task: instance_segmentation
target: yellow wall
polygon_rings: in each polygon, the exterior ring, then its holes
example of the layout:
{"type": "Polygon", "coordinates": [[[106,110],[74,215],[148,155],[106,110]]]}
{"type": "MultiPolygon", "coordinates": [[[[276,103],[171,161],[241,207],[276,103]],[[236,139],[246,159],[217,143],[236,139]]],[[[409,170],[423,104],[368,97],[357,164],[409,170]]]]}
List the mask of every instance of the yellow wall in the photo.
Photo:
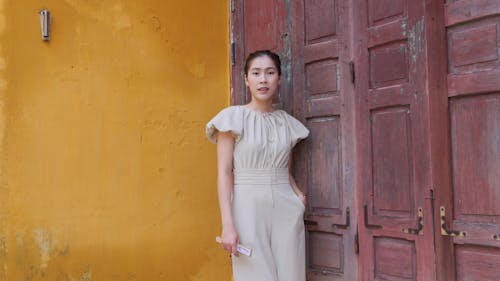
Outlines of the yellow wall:
{"type": "Polygon", "coordinates": [[[0,280],[23,281],[159,280],[182,281],[190,280],[211,281],[230,280],[230,260],[213,240],[220,230],[215,183],[215,147],[204,138],[204,123],[228,102],[228,16],[227,1],[127,0],[0,0],[0,280]],[[38,10],[48,8],[53,14],[52,40],[47,44],[41,40],[38,10]]]}

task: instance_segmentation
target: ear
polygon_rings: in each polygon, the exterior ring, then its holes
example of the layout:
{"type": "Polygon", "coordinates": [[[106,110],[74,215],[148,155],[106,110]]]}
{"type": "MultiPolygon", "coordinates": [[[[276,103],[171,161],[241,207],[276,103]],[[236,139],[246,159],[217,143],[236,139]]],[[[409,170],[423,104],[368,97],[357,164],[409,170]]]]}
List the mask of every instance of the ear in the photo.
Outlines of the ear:
{"type": "Polygon", "coordinates": [[[248,88],[249,85],[247,77],[247,75],[244,75],[245,84],[248,88]]]}

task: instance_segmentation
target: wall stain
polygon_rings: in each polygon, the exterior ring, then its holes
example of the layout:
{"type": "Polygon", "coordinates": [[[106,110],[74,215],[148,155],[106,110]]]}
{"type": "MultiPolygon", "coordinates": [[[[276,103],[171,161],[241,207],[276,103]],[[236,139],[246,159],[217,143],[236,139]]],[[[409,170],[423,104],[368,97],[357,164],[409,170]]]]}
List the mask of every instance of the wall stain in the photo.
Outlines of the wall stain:
{"type": "Polygon", "coordinates": [[[119,4],[116,4],[113,8],[114,26],[117,30],[130,28],[132,25],[131,20],[128,14],[125,13],[123,9],[123,5],[119,4]]]}
{"type": "MultiPolygon", "coordinates": [[[[151,16],[149,22],[149,27],[153,30],[159,32],[161,32],[165,29],[163,29],[161,21],[158,16],[151,16]]],[[[142,22],[144,22],[143,19],[142,22]]]]}
{"type": "Polygon", "coordinates": [[[4,264],[0,268],[0,280],[7,280],[8,264],[8,253],[7,238],[4,234],[0,239],[0,264],[4,264]]]}
{"type": "Polygon", "coordinates": [[[106,11],[105,11],[100,7],[96,7],[96,5],[91,5],[93,4],[87,3],[90,1],[68,0],[64,0],[67,4],[73,8],[76,12],[83,16],[87,16],[93,19],[98,21],[102,21],[106,16],[106,11]]]}
{"type": "Polygon", "coordinates": [[[89,266],[86,272],[85,271],[79,280],[80,281],[92,281],[92,271],[89,266]]]}
{"type": "Polygon", "coordinates": [[[40,251],[40,258],[41,262],[40,264],[40,268],[43,269],[47,268],[49,262],[54,249],[54,245],[50,235],[47,230],[41,229],[34,229],[35,239],[38,245],[38,247],[40,251]]]}

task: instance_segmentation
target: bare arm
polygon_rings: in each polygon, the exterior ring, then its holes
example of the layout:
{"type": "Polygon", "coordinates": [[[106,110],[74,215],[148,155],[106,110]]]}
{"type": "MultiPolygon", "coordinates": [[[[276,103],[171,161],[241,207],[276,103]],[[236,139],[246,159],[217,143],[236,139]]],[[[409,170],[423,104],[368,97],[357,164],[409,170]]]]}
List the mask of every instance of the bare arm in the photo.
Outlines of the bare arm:
{"type": "Polygon", "coordinates": [[[293,159],[292,154],[291,152],[288,164],[289,170],[289,178],[290,184],[294,192],[299,198],[304,205],[305,207],[307,203],[307,199],[306,196],[299,188],[292,174],[292,169],[293,159]]]}
{"type": "Polygon", "coordinates": [[[227,251],[235,255],[237,255],[236,247],[239,242],[238,236],[234,222],[232,210],[233,182],[233,152],[235,140],[232,134],[228,132],[218,132],[217,137],[217,157],[218,179],[218,194],[222,225],[222,232],[221,236],[222,242],[222,247],[227,251]]]}

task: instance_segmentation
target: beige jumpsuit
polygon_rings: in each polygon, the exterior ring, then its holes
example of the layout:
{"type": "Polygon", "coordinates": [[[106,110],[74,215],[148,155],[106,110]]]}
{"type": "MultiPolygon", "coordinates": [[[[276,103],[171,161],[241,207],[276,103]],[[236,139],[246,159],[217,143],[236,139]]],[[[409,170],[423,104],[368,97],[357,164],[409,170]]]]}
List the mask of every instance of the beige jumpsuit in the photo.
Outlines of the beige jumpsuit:
{"type": "Polygon", "coordinates": [[[260,113],[243,106],[232,106],[223,110],[206,125],[207,136],[214,144],[216,131],[231,132],[236,138],[233,157],[234,178],[233,215],[241,243],[253,249],[252,255],[248,257],[242,255],[233,258],[233,269],[234,281],[305,281],[305,243],[303,218],[304,206],[292,190],[288,175],[288,161],[291,150],[298,141],[308,136],[309,132],[300,122],[282,110],[278,110],[270,113],[260,113]]]}

